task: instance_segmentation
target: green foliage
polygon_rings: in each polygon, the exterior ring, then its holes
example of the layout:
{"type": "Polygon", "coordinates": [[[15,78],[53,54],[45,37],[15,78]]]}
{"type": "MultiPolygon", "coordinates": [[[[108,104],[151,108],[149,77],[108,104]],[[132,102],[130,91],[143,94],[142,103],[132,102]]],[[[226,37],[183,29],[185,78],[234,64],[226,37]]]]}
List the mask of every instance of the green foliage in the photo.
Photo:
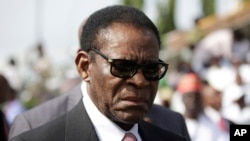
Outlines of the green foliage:
{"type": "Polygon", "coordinates": [[[176,27],[174,18],[175,0],[167,0],[169,1],[160,2],[157,4],[158,14],[157,21],[156,19],[156,24],[158,28],[161,35],[165,34],[166,33],[176,29],[176,27]]]}
{"type": "Polygon", "coordinates": [[[214,14],[215,14],[215,0],[202,0],[202,4],[203,14],[204,16],[208,16],[214,14]]]}
{"type": "Polygon", "coordinates": [[[241,0],[241,2],[244,2],[242,3],[246,2],[250,2],[250,0],[241,0]]]}
{"type": "Polygon", "coordinates": [[[144,1],[145,0],[121,0],[124,5],[126,5],[130,6],[135,7],[141,10],[143,9],[144,1]]]}
{"type": "MultiPolygon", "coordinates": [[[[160,35],[163,41],[165,33],[167,33],[171,31],[176,29],[175,21],[174,18],[175,4],[175,0],[161,0],[163,1],[158,1],[157,5],[157,12],[158,14],[156,18],[156,22],[155,22],[158,29],[159,29],[160,35]]],[[[138,8],[142,10],[143,9],[144,1],[145,0],[121,0],[121,2],[122,4],[132,6],[138,8]]]]}

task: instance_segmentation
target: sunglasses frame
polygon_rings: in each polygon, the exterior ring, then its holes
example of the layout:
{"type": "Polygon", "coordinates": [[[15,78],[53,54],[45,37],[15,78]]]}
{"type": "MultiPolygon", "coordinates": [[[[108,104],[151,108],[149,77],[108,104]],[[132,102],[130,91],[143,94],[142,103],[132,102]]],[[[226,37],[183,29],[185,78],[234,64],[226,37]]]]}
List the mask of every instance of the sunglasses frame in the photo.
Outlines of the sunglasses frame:
{"type": "Polygon", "coordinates": [[[168,69],[168,64],[164,63],[160,58],[158,62],[153,62],[147,63],[140,65],[142,64],[137,64],[136,62],[128,60],[122,59],[111,59],[106,55],[101,52],[95,48],[90,48],[90,51],[93,51],[102,57],[108,62],[109,62],[111,66],[110,67],[110,73],[115,76],[120,78],[124,78],[124,79],[133,77],[137,72],[139,68],[140,69],[141,67],[144,76],[147,80],[152,81],[160,80],[164,76],[168,69]],[[129,76],[118,75],[118,74],[113,73],[112,69],[113,67],[116,68],[114,62],[116,61],[126,61],[132,63],[130,64],[135,64],[135,65],[134,69],[136,70],[131,71],[131,72],[129,76]],[[148,65],[149,64],[159,64],[161,65],[161,69],[160,70],[163,68],[165,68],[165,70],[163,70],[159,77],[153,77],[151,78],[147,76],[143,70],[144,66],[148,65]]]}

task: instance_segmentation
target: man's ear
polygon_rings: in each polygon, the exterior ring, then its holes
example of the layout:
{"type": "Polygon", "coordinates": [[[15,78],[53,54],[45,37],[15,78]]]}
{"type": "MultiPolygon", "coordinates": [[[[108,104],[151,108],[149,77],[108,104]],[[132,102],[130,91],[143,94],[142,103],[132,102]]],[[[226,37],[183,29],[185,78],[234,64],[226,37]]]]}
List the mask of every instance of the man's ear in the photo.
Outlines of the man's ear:
{"type": "Polygon", "coordinates": [[[77,52],[77,54],[75,58],[75,64],[78,72],[80,76],[83,80],[87,82],[88,80],[89,82],[89,64],[90,62],[88,53],[79,49],[77,52]]]}

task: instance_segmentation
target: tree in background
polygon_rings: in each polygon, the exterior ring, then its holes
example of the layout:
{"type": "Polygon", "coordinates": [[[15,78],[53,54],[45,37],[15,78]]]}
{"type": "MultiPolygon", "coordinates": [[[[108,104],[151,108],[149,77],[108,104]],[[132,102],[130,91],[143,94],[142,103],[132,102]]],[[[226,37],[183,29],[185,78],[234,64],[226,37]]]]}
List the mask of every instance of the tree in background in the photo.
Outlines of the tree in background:
{"type": "Polygon", "coordinates": [[[170,0],[166,1],[160,1],[157,3],[158,15],[156,20],[156,24],[158,28],[161,35],[162,37],[164,34],[176,29],[176,27],[174,18],[175,12],[174,14],[175,8],[175,0],[170,0]]]}
{"type": "Polygon", "coordinates": [[[125,5],[132,6],[137,8],[141,10],[143,9],[144,1],[145,0],[121,0],[121,2],[125,5]]]}
{"type": "Polygon", "coordinates": [[[202,4],[203,14],[204,17],[207,16],[215,14],[215,0],[201,0],[202,4]]]}
{"type": "Polygon", "coordinates": [[[240,0],[244,3],[245,2],[250,2],[250,0],[240,0]]]}
{"type": "MultiPolygon", "coordinates": [[[[156,26],[158,27],[161,37],[166,33],[168,32],[176,29],[175,21],[174,18],[175,0],[166,0],[168,1],[162,0],[164,1],[158,1],[157,5],[158,13],[156,20],[156,26]]],[[[125,5],[127,5],[135,7],[140,9],[143,10],[144,0],[121,0],[121,4],[122,3],[125,5]]]]}

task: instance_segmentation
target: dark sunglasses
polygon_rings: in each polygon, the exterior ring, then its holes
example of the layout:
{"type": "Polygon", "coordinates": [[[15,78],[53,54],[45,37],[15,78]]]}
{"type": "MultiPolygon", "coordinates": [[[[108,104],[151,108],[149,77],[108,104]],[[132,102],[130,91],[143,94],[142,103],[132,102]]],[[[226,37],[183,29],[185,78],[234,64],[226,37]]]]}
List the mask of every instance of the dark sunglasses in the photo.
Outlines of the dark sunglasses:
{"type": "Polygon", "coordinates": [[[165,74],[168,68],[168,64],[165,63],[159,59],[159,62],[152,62],[141,64],[143,65],[138,64],[134,61],[127,60],[123,59],[111,59],[104,54],[98,50],[94,48],[89,49],[91,50],[103,57],[106,60],[111,64],[110,70],[111,74],[117,77],[124,78],[124,79],[133,77],[137,72],[139,68],[140,69],[141,67],[144,76],[147,80],[152,81],[160,80],[165,74]]]}

